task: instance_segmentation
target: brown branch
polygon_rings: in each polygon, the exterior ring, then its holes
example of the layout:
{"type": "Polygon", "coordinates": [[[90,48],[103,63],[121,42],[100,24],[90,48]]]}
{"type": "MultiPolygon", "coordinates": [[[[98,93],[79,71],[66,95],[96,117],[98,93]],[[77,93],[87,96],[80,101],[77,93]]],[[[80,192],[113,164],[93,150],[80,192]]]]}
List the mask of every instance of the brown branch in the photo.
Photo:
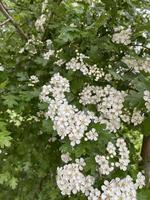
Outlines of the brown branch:
{"type": "Polygon", "coordinates": [[[146,46],[138,44],[129,44],[128,46],[134,47],[138,47],[138,46],[146,49],[150,51],[150,48],[149,48],[146,46]]]}
{"type": "Polygon", "coordinates": [[[143,165],[145,172],[146,181],[147,187],[150,187],[150,136],[143,136],[143,140],[141,153],[143,164],[143,165]]]}
{"type": "Polygon", "coordinates": [[[9,22],[11,20],[9,19],[6,20],[0,24],[0,26],[2,26],[9,22]]]}
{"type": "Polygon", "coordinates": [[[14,20],[10,14],[9,13],[7,9],[1,1],[0,2],[0,10],[3,14],[10,22],[15,28],[16,30],[24,40],[28,40],[27,36],[26,35],[16,22],[14,20]]]}

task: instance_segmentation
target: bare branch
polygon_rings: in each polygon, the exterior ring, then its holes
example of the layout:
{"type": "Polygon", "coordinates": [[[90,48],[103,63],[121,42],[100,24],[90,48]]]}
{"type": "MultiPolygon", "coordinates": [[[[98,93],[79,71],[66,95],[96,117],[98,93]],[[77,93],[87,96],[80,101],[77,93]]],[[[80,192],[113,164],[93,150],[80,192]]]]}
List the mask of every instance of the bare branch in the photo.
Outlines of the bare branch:
{"type": "Polygon", "coordinates": [[[9,19],[6,20],[0,24],[0,26],[2,26],[9,22],[11,20],[9,19]]]}
{"type": "Polygon", "coordinates": [[[27,36],[26,35],[16,22],[14,20],[10,14],[9,13],[7,9],[1,1],[0,3],[0,10],[7,19],[9,19],[10,23],[15,27],[17,31],[21,36],[23,39],[28,40],[27,36]]]}
{"type": "Polygon", "coordinates": [[[148,47],[141,44],[129,44],[128,46],[134,47],[138,47],[138,46],[146,49],[150,51],[150,47],[149,49],[148,47]]]}

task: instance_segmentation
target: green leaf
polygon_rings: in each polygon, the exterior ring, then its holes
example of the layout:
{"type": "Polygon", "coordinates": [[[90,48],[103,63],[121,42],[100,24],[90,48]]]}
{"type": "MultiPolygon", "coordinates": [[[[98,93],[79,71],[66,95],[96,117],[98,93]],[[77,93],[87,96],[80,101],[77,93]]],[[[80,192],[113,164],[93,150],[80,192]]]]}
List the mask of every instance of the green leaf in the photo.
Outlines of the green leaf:
{"type": "Polygon", "coordinates": [[[150,190],[148,189],[144,189],[140,190],[137,194],[137,200],[149,200],[150,198],[150,190]]]}
{"type": "Polygon", "coordinates": [[[6,124],[4,122],[0,121],[0,147],[3,148],[6,146],[6,147],[10,147],[11,143],[10,141],[13,139],[9,136],[11,134],[7,131],[6,126],[6,124]]]}
{"type": "Polygon", "coordinates": [[[4,101],[4,105],[6,105],[10,108],[11,108],[18,105],[18,101],[17,103],[18,97],[15,96],[10,94],[11,95],[3,96],[4,101]]]}
{"type": "Polygon", "coordinates": [[[13,189],[15,189],[17,186],[17,178],[13,177],[9,180],[9,186],[13,189]]]}

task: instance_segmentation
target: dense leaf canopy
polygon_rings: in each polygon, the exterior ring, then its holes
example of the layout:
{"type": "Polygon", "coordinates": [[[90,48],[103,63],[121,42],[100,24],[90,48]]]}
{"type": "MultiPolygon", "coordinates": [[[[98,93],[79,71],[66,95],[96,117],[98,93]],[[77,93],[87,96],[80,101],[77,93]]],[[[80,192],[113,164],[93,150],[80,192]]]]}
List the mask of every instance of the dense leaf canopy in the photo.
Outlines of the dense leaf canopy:
{"type": "MultiPolygon", "coordinates": [[[[140,161],[140,151],[143,135],[150,136],[150,96],[148,97],[150,89],[150,0],[144,0],[59,0],[11,0],[0,1],[1,6],[0,25],[0,119],[0,199],[13,200],[61,200],[65,199],[76,200],[83,200],[88,198],[81,192],[70,196],[62,195],[56,179],[57,167],[65,166],[61,159],[61,154],[70,153],[73,164],[77,158],[84,158],[86,165],[84,169],[84,175],[91,175],[96,179],[94,186],[100,190],[105,180],[109,181],[118,177],[123,178],[129,175],[135,180],[138,172],[142,170],[142,165],[140,161]],[[59,78],[56,86],[52,81],[56,74],[69,82],[70,91],[64,91],[66,102],[75,107],[87,116],[88,111],[93,112],[96,116],[103,115],[102,123],[94,122],[88,124],[88,131],[93,128],[100,135],[96,141],[86,141],[82,136],[80,142],[74,146],[70,144],[70,137],[61,138],[59,132],[51,115],[46,118],[45,114],[49,105],[40,98],[43,85],[49,85],[55,89],[63,88],[67,85],[61,83],[59,78]],[[107,155],[106,149],[108,142],[115,143],[118,138],[124,138],[130,153],[130,163],[126,170],[116,169],[108,175],[99,175],[98,166],[95,160],[95,155],[107,155]],[[92,92],[87,94],[92,96],[96,87],[102,90],[109,85],[112,89],[113,97],[122,98],[123,110],[118,116],[114,114],[112,119],[105,117],[106,107],[101,103],[97,109],[97,99],[92,103],[83,103],[80,98],[85,88],[93,85],[92,92]],[[118,123],[112,132],[112,126],[118,119],[118,123]],[[123,121],[122,115],[131,118],[123,121]],[[96,67],[97,72],[91,71],[96,67]],[[80,60],[80,65],[75,69],[80,60]],[[79,60],[78,56],[84,57],[79,60]],[[8,15],[4,14],[5,9],[8,15]],[[104,113],[101,107],[104,106],[104,113]]],[[[137,200],[150,200],[150,190],[145,188],[137,191],[137,200]]],[[[50,99],[57,99],[57,94],[50,94],[50,99]]],[[[107,104],[113,102],[113,98],[109,98],[107,104]]],[[[113,103],[118,106],[121,99],[113,103]]]]}

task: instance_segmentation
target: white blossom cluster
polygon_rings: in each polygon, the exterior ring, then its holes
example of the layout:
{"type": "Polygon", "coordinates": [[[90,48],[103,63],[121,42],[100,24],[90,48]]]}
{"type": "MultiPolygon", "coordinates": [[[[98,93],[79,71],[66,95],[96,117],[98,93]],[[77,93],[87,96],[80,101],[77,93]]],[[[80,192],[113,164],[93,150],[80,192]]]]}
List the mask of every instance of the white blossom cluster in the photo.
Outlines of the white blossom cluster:
{"type": "Polygon", "coordinates": [[[136,197],[136,191],[134,183],[131,177],[130,176],[126,176],[126,177],[122,179],[118,178],[113,179],[109,182],[110,181],[104,181],[104,185],[101,188],[103,192],[101,196],[101,199],[104,200],[137,200],[136,197]]]}
{"type": "Polygon", "coordinates": [[[37,82],[38,84],[39,80],[37,76],[33,75],[31,75],[29,79],[28,87],[29,86],[34,86],[37,82]]]}
{"type": "Polygon", "coordinates": [[[90,140],[97,141],[98,139],[98,134],[96,130],[97,129],[92,128],[90,131],[85,133],[85,137],[86,135],[85,140],[86,141],[90,140]]]}
{"type": "Polygon", "coordinates": [[[93,177],[91,176],[84,176],[84,174],[82,172],[83,168],[85,165],[84,159],[82,158],[79,159],[75,161],[77,162],[73,163],[64,165],[63,167],[57,168],[57,179],[56,177],[57,184],[59,188],[61,191],[62,195],[66,195],[70,196],[72,194],[78,194],[76,193],[81,192],[84,194],[88,197],[88,200],[98,200],[98,199],[100,196],[100,191],[97,189],[93,188],[94,181],[95,181],[93,177]]]}
{"type": "Polygon", "coordinates": [[[135,109],[134,108],[133,113],[131,118],[131,122],[135,125],[133,126],[136,126],[142,123],[144,119],[144,114],[141,113],[141,111],[139,111],[135,109]]]}
{"type": "Polygon", "coordinates": [[[137,188],[142,189],[145,185],[145,177],[142,172],[139,172],[137,175],[135,186],[136,189],[139,189],[137,188]]]}
{"type": "Polygon", "coordinates": [[[17,113],[13,110],[8,109],[7,112],[8,113],[10,118],[9,122],[12,123],[14,123],[15,126],[19,127],[22,123],[24,119],[21,115],[17,113]]]}
{"type": "Polygon", "coordinates": [[[112,142],[108,142],[107,147],[106,149],[108,153],[109,153],[111,158],[114,158],[112,157],[116,156],[116,147],[112,142]]]}
{"type": "Polygon", "coordinates": [[[43,32],[44,30],[44,25],[46,21],[46,16],[47,15],[43,14],[36,20],[35,25],[36,30],[41,31],[43,32]]]}
{"type": "Polygon", "coordinates": [[[122,120],[124,122],[128,124],[130,124],[131,118],[131,114],[128,110],[124,109],[123,112],[122,116],[121,114],[120,117],[122,120]]]}
{"type": "Polygon", "coordinates": [[[41,100],[48,103],[49,104],[48,109],[48,113],[47,111],[46,116],[50,118],[53,122],[54,126],[53,125],[54,130],[56,130],[61,139],[64,139],[64,137],[68,136],[71,142],[71,145],[74,146],[75,144],[79,144],[81,140],[84,136],[84,133],[87,129],[89,125],[92,121],[94,118],[93,113],[89,112],[85,113],[84,111],[79,111],[75,106],[71,105],[69,105],[64,93],[64,92],[68,92],[70,91],[69,84],[68,80],[64,78],[58,73],[52,77],[52,78],[49,84],[44,86],[40,96],[41,100]],[[52,95],[53,99],[49,97],[50,92],[52,95]]]}
{"type": "Polygon", "coordinates": [[[150,91],[146,90],[144,92],[144,97],[143,98],[145,102],[145,105],[148,111],[150,111],[150,91]]]}
{"type": "Polygon", "coordinates": [[[110,159],[105,156],[101,155],[97,155],[95,158],[96,163],[98,163],[99,167],[99,173],[103,175],[108,175],[114,170],[114,166],[112,165],[110,165],[109,160],[110,159]]]}
{"type": "Polygon", "coordinates": [[[118,138],[115,145],[111,142],[109,142],[106,149],[108,153],[108,155],[107,156],[101,155],[97,155],[95,158],[96,164],[97,162],[99,166],[99,170],[100,174],[105,175],[109,175],[115,168],[116,167],[120,168],[121,170],[126,171],[129,163],[130,162],[129,155],[129,151],[123,138],[118,138]],[[118,155],[119,156],[119,160],[114,162],[110,162],[110,159],[113,158],[118,155]]]}
{"type": "Polygon", "coordinates": [[[31,35],[33,36],[29,39],[28,40],[24,46],[25,47],[22,47],[19,51],[20,54],[25,53],[23,52],[27,51],[31,54],[33,54],[33,55],[37,53],[37,46],[40,47],[38,46],[43,46],[43,42],[37,39],[36,39],[34,35],[31,35]]]}
{"type": "Polygon", "coordinates": [[[65,62],[63,59],[58,59],[60,60],[57,60],[54,64],[58,65],[59,67],[63,65],[65,62]]]}
{"type": "Polygon", "coordinates": [[[80,103],[84,104],[82,105],[92,104],[96,104],[98,110],[100,114],[100,116],[98,120],[101,123],[106,125],[106,128],[112,132],[116,132],[120,127],[121,122],[120,117],[122,113],[122,111],[124,100],[126,95],[123,91],[119,91],[109,85],[103,88],[98,86],[88,86],[90,85],[86,86],[80,94],[80,103]]]}
{"type": "MultiPolygon", "coordinates": [[[[70,70],[75,71],[79,70],[80,71],[84,74],[82,75],[87,75],[91,77],[93,76],[95,80],[96,81],[97,81],[103,77],[105,80],[105,73],[103,69],[104,68],[98,68],[96,64],[92,65],[92,66],[86,63],[85,60],[85,59],[89,59],[89,57],[81,53],[78,53],[77,51],[77,56],[72,58],[69,62],[66,63],[66,69],[70,70]]],[[[106,76],[106,79],[108,79],[108,76],[106,76]]],[[[109,75],[109,79],[111,78],[109,75]]]]}
{"type": "Polygon", "coordinates": [[[131,38],[130,40],[132,33],[131,28],[129,28],[125,30],[120,30],[118,29],[116,33],[115,32],[112,38],[112,41],[119,44],[120,43],[126,45],[130,44],[131,42],[131,38]]]}
{"type": "Polygon", "coordinates": [[[55,50],[53,50],[53,44],[51,40],[49,39],[47,40],[46,41],[46,46],[48,50],[44,53],[43,52],[43,57],[45,60],[49,60],[51,56],[53,56],[55,54],[55,50]]]}
{"type": "MultiPolygon", "coordinates": [[[[126,94],[108,85],[104,88],[97,86],[86,86],[80,94],[80,102],[84,105],[91,104],[95,104],[99,113],[98,117],[93,113],[89,111],[79,111],[74,105],[70,105],[65,97],[65,93],[70,91],[70,86],[69,81],[58,73],[55,73],[51,79],[48,85],[44,85],[40,95],[40,99],[48,104],[48,110],[45,116],[53,121],[53,127],[57,132],[57,133],[63,140],[67,135],[73,147],[74,146],[80,143],[83,137],[86,142],[87,140],[94,141],[98,140],[98,132],[93,127],[90,131],[88,128],[91,122],[98,123],[104,123],[110,131],[114,132],[120,128],[121,119],[124,117],[124,121],[128,121],[127,116],[123,112],[123,105],[126,94]]],[[[86,196],[88,200],[100,200],[98,199],[107,200],[136,200],[136,190],[143,187],[145,183],[145,178],[140,172],[137,176],[137,179],[135,185],[130,175],[123,179],[117,178],[110,181],[111,182],[106,181],[102,187],[103,194],[98,189],[93,187],[95,179],[91,176],[85,176],[82,172],[86,164],[83,158],[77,159],[76,158],[75,163],[70,163],[72,159],[69,153],[62,153],[61,158],[65,165],[57,168],[57,184],[63,195],[67,195],[76,194],[80,192],[86,196]]],[[[98,165],[98,168],[101,175],[109,175],[115,168],[119,168],[121,170],[126,171],[130,161],[129,156],[129,152],[125,140],[122,138],[118,138],[115,144],[109,142],[106,147],[107,155],[96,155],[95,160],[98,165]]],[[[130,120],[135,125],[140,124],[144,117],[135,109],[130,120]]]]}
{"type": "Polygon", "coordinates": [[[72,160],[69,153],[68,152],[61,155],[62,162],[63,161],[65,163],[67,163],[72,160]]]}
{"type": "Polygon", "coordinates": [[[129,151],[126,144],[125,140],[122,138],[118,138],[116,144],[117,149],[118,147],[119,157],[119,161],[115,163],[115,166],[120,168],[121,170],[126,171],[129,163],[130,163],[129,155],[129,151]]]}
{"type": "Polygon", "coordinates": [[[50,57],[54,55],[55,51],[51,49],[49,50],[43,54],[43,58],[46,60],[49,60],[50,57]]]}
{"type": "Polygon", "coordinates": [[[141,73],[139,72],[143,71],[147,73],[150,73],[150,58],[141,59],[137,58],[136,59],[131,57],[131,58],[126,56],[126,57],[123,58],[123,62],[127,64],[130,69],[133,69],[134,73],[141,73]]]}
{"type": "Polygon", "coordinates": [[[77,194],[78,192],[82,192],[86,196],[88,200],[100,200],[98,199],[105,200],[137,200],[136,197],[136,191],[138,188],[142,189],[145,185],[145,177],[140,171],[137,175],[137,178],[135,183],[134,183],[132,178],[128,175],[124,178],[121,179],[117,177],[117,178],[111,180],[110,182],[106,180],[102,186],[101,188],[102,192],[102,193],[96,188],[93,187],[95,181],[94,177],[90,176],[86,176],[82,173],[83,169],[86,164],[83,158],[75,159],[75,163],[67,164],[62,167],[58,167],[57,170],[57,176],[56,180],[58,186],[61,191],[62,195],[68,195],[70,198],[71,194],[77,194]]]}

